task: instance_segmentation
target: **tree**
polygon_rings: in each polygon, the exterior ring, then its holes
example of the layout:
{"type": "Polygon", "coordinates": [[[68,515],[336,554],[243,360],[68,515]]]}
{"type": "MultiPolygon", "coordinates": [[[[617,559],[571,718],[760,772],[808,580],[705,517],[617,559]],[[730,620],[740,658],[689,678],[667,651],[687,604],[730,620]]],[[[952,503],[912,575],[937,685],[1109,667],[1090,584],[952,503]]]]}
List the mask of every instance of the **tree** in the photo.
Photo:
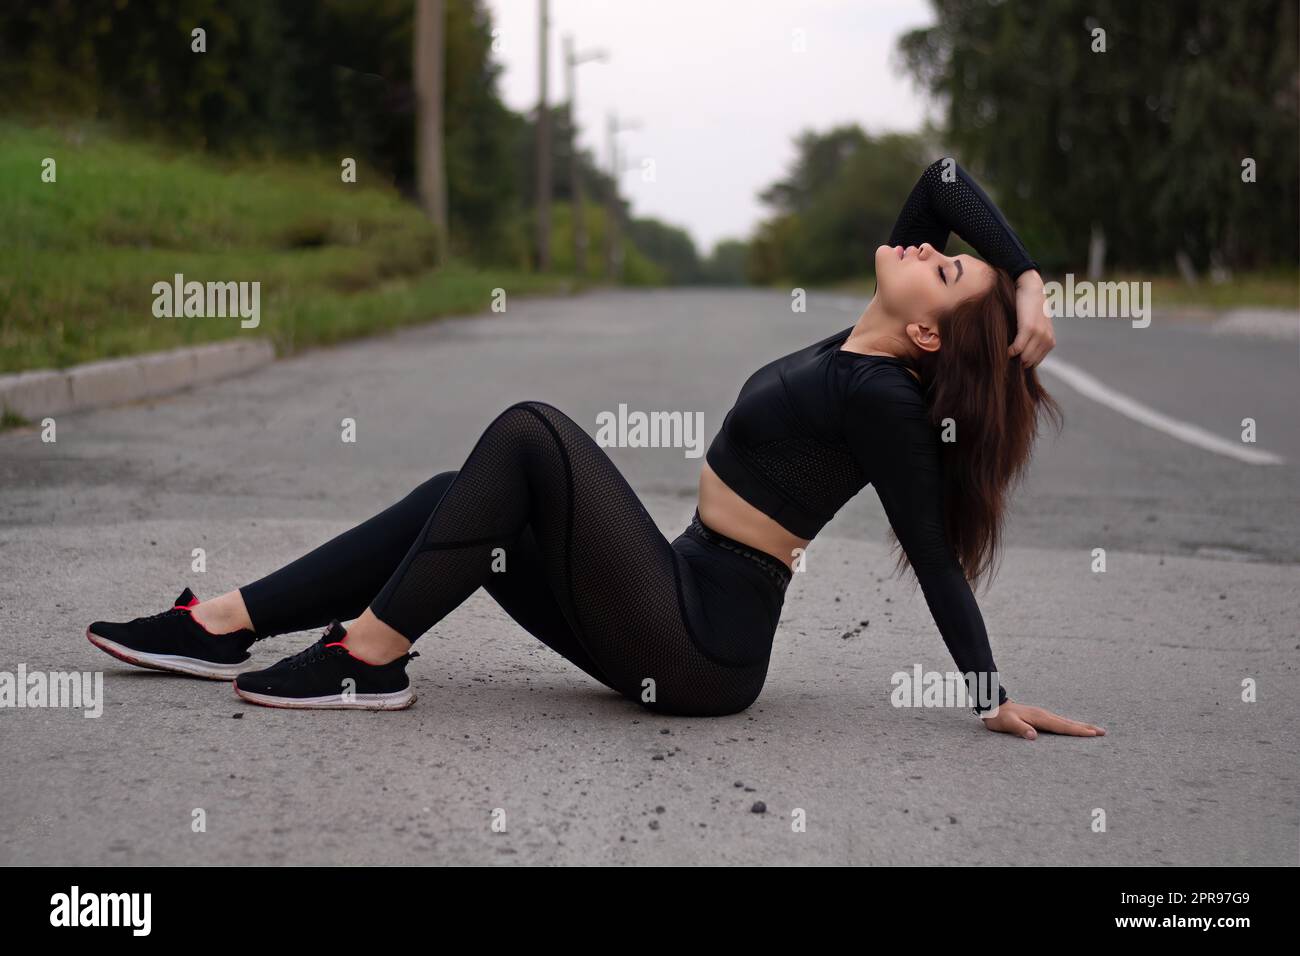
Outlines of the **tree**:
{"type": "Polygon", "coordinates": [[[1200,268],[1216,263],[1245,267],[1296,262],[1300,248],[1296,211],[1300,98],[1297,79],[1297,6],[1293,0],[1193,0],[1156,4],[1109,0],[1040,0],[1036,3],[933,0],[937,25],[908,33],[899,43],[904,62],[920,83],[946,104],[946,135],[957,155],[999,193],[1003,208],[1042,263],[1075,269],[1086,259],[1091,236],[1101,234],[1117,266],[1170,269],[1180,252],[1200,268]],[[1242,183],[1242,162],[1249,158],[1257,162],[1258,183],[1242,183]]]}
{"type": "Polygon", "coordinates": [[[935,157],[927,155],[922,137],[898,134],[871,137],[856,126],[842,126],[823,134],[807,130],[796,138],[797,154],[789,174],[759,195],[777,213],[761,225],[749,246],[748,274],[760,284],[783,281],[830,282],[871,273],[875,248],[887,239],[903,202],[923,168],[935,157]]]}
{"type": "Polygon", "coordinates": [[[746,266],[749,253],[748,244],[741,240],[728,239],[717,242],[703,264],[701,281],[714,285],[741,285],[747,281],[746,266]]]}
{"type": "Polygon", "coordinates": [[[432,221],[437,239],[436,257],[439,262],[445,260],[447,248],[447,224],[445,160],[443,149],[443,81],[444,13],[442,0],[417,0],[414,30],[414,83],[417,106],[417,186],[421,204],[432,221]]]}
{"type": "Polygon", "coordinates": [[[629,222],[626,237],[654,263],[662,267],[670,284],[688,284],[698,282],[701,277],[701,266],[694,242],[686,231],[652,218],[637,218],[629,222]]]}

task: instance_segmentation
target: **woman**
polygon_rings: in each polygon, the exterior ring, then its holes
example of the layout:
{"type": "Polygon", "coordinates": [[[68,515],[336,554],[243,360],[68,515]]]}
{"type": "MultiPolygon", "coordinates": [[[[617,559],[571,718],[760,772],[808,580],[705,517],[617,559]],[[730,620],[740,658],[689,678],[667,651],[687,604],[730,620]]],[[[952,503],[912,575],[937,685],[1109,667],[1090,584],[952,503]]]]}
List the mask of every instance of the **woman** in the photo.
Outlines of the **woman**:
{"type": "Polygon", "coordinates": [[[386,510],[258,582],[203,603],[186,589],[170,611],[122,624],[96,622],[87,633],[94,645],[133,664],[234,682],[238,695],[269,706],[398,709],[414,700],[405,670],[413,642],[482,586],[520,625],[599,681],[658,712],[702,716],[733,714],[751,705],[762,688],[786,587],[799,556],[828,520],[868,482],[876,488],[901,549],[900,567],[911,565],[958,670],[977,686],[997,687],[975,706],[987,728],[1033,739],[1036,729],[1091,737],[1102,729],[1009,701],[1000,685],[980,613],[968,584],[993,569],[1007,491],[1027,463],[1040,411],[1060,417],[1032,368],[1054,344],[1036,267],[998,210],[960,167],[946,159],[929,167],[914,188],[887,244],[876,251],[877,292],[855,326],[777,360],[750,376],[705,458],[695,519],[670,544],[607,456],[581,428],[557,409],[535,401],[511,405],[490,424],[459,471],[441,473],[386,510]],[[329,624],[317,643],[263,671],[243,671],[250,645],[264,637],[329,624]],[[987,259],[942,254],[950,231],[956,231],[987,259]]]}

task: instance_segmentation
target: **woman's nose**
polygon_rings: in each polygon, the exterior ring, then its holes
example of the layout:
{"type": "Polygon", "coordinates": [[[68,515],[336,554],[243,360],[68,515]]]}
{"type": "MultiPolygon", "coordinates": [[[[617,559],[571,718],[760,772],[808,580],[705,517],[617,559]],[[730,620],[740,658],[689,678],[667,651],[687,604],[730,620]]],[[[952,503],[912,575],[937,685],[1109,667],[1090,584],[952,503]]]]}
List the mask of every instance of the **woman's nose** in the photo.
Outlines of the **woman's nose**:
{"type": "Polygon", "coordinates": [[[935,249],[928,243],[922,243],[918,249],[918,258],[923,260],[928,259],[931,255],[935,253],[935,249]]]}

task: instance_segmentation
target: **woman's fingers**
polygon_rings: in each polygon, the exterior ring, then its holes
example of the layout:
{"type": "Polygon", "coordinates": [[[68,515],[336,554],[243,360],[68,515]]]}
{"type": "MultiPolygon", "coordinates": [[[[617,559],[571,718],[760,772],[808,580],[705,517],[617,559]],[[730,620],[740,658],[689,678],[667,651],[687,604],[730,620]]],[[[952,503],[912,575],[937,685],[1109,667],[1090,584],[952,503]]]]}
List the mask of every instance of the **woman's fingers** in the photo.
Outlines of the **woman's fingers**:
{"type": "Polygon", "coordinates": [[[1042,350],[1038,342],[1038,330],[1032,330],[1022,325],[1008,351],[1009,357],[1019,356],[1023,364],[1027,367],[1032,367],[1036,362],[1035,358],[1042,350]]]}
{"type": "Polygon", "coordinates": [[[1008,702],[1000,708],[997,716],[984,721],[987,729],[998,732],[1013,734],[1029,740],[1035,739],[1039,730],[1055,734],[1074,736],[1103,736],[1107,732],[1100,727],[1061,716],[1042,708],[1008,702]]]}
{"type": "Polygon", "coordinates": [[[1031,359],[1031,367],[1036,366],[1044,360],[1049,352],[1054,348],[1056,343],[1054,334],[1050,328],[1042,331],[1038,339],[1035,355],[1031,359]]]}
{"type": "Polygon", "coordinates": [[[1031,708],[1025,719],[1037,728],[1051,733],[1078,736],[1100,736],[1105,734],[1105,730],[1099,727],[1063,717],[1041,708],[1031,708]]]}
{"type": "Polygon", "coordinates": [[[1024,276],[1017,282],[1016,305],[1017,330],[1013,342],[1009,348],[1009,357],[1019,356],[1025,366],[1031,368],[1040,363],[1055,346],[1055,339],[1051,317],[1047,309],[1041,279],[1036,273],[1026,281],[1024,276]]]}
{"type": "Polygon", "coordinates": [[[1014,357],[1018,354],[1025,367],[1034,367],[1042,361],[1055,344],[1054,336],[1047,329],[1033,328],[1022,328],[1009,350],[1009,356],[1014,357]]]}

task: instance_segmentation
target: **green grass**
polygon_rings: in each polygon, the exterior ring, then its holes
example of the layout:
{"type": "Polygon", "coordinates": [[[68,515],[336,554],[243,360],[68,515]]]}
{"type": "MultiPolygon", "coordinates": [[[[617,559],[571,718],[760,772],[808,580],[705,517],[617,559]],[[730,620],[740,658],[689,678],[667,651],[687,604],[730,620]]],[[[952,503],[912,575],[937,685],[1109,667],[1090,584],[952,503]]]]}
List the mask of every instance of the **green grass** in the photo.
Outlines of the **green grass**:
{"type": "Polygon", "coordinates": [[[51,367],[244,335],[269,336],[281,352],[382,331],[440,315],[485,310],[498,286],[510,296],[567,291],[573,280],[507,269],[486,270],[455,260],[434,269],[432,231],[422,213],[362,167],[356,184],[341,183],[338,166],[322,162],[221,163],[199,155],[118,140],[89,126],[58,130],[0,124],[0,372],[51,367]],[[261,281],[261,323],[257,329],[241,330],[238,318],[154,318],[152,285],[178,273],[198,281],[261,281]],[[57,182],[41,182],[42,161],[47,156],[57,161],[57,182]]]}
{"type": "Polygon", "coordinates": [[[1185,307],[1219,310],[1247,307],[1300,308],[1300,273],[1292,269],[1238,274],[1226,282],[1214,283],[1204,278],[1194,285],[1189,285],[1176,276],[1130,275],[1118,276],[1119,280],[1151,281],[1151,300],[1161,309],[1185,307]]]}

